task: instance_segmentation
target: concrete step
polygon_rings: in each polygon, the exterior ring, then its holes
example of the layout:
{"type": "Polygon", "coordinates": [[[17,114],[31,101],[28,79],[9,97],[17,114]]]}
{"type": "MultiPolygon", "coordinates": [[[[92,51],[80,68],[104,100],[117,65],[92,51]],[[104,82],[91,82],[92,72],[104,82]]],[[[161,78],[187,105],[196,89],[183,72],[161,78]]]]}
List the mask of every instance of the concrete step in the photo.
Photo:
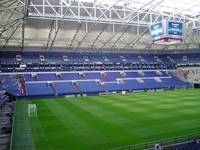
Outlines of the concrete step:
{"type": "Polygon", "coordinates": [[[10,134],[2,134],[1,136],[0,134],[0,139],[3,138],[9,138],[10,136],[10,134]]]}
{"type": "Polygon", "coordinates": [[[0,150],[9,150],[9,149],[8,145],[0,145],[0,150]]]}
{"type": "Polygon", "coordinates": [[[0,138],[0,145],[9,145],[10,139],[11,138],[8,137],[4,138],[0,138]]]}
{"type": "Polygon", "coordinates": [[[10,139],[11,135],[10,133],[5,133],[5,131],[1,129],[3,127],[9,122],[10,118],[11,117],[7,116],[7,113],[11,112],[14,109],[9,106],[12,105],[13,102],[6,102],[6,104],[2,107],[4,108],[0,109],[0,150],[9,150],[10,143],[10,139]]]}

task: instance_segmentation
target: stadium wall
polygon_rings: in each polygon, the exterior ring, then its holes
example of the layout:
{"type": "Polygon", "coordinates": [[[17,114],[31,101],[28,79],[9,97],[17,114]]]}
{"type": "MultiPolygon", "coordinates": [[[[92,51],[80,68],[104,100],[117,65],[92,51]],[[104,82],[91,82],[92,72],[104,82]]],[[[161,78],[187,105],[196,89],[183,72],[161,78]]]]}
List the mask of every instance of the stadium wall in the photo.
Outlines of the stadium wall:
{"type": "Polygon", "coordinates": [[[24,52],[28,51],[33,52],[99,52],[124,53],[138,53],[161,54],[167,54],[188,53],[186,54],[193,53],[200,53],[200,49],[177,49],[173,50],[167,49],[169,50],[157,49],[123,49],[117,48],[119,49],[112,49],[106,48],[98,49],[84,48],[75,49],[73,48],[55,47],[51,48],[53,49],[48,49],[47,47],[41,46],[25,46],[23,51],[22,50],[21,46],[8,46],[4,49],[1,49],[1,51],[15,51],[20,53],[20,52],[24,52]]]}

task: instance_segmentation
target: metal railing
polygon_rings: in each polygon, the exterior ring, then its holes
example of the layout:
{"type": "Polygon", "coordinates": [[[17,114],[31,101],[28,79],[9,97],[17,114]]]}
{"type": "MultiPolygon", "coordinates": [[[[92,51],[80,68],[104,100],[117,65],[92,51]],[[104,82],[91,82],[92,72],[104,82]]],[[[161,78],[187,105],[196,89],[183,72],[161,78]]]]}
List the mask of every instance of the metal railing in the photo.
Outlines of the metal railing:
{"type": "Polygon", "coordinates": [[[13,134],[15,125],[16,109],[16,107],[17,103],[15,101],[16,106],[15,104],[13,119],[12,126],[11,133],[9,146],[9,150],[12,150],[13,142],[13,138],[14,132],[13,134]]]}
{"type": "Polygon", "coordinates": [[[144,150],[144,149],[148,150],[152,149],[155,145],[155,144],[159,144],[162,147],[168,145],[176,144],[177,142],[177,144],[182,142],[189,141],[193,140],[200,139],[200,131],[198,132],[193,133],[180,136],[171,137],[169,138],[165,138],[158,140],[156,140],[152,141],[139,144],[136,144],[124,146],[110,149],[111,150],[144,150]]]}

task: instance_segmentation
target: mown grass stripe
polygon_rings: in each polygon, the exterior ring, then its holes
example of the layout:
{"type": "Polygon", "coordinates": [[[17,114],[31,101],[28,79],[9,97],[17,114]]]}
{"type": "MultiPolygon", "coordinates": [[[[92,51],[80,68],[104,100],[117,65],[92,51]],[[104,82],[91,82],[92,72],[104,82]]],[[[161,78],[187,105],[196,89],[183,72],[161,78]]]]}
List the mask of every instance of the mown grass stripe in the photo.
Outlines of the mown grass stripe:
{"type": "MultiPolygon", "coordinates": [[[[41,150],[44,149],[51,149],[55,150],[60,149],[73,149],[77,150],[82,149],[86,150],[95,149],[99,150],[103,149],[107,149],[120,146],[132,144],[136,144],[170,137],[179,136],[200,131],[200,118],[199,120],[200,112],[199,108],[200,104],[199,100],[200,96],[199,90],[179,90],[175,91],[169,91],[154,93],[143,93],[122,95],[118,95],[95,97],[69,98],[70,99],[52,99],[43,101],[39,100],[33,101],[38,107],[38,118],[25,121],[31,121],[34,141],[37,149],[41,150]]],[[[27,108],[26,100],[17,106],[27,108]]],[[[24,116],[22,115],[26,112],[20,111],[17,117],[24,116]]],[[[19,136],[15,134],[15,138],[19,136]]]]}

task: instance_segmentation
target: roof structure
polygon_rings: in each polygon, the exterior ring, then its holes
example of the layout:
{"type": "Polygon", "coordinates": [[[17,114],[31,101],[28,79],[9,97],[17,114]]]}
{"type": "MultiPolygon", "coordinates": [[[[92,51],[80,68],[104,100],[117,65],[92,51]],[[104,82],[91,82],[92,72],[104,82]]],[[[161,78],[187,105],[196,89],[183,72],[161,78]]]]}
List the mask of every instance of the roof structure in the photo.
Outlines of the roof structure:
{"type": "Polygon", "coordinates": [[[81,48],[102,49],[181,49],[200,48],[200,41],[199,37],[200,33],[200,1],[198,0],[147,0],[0,0],[0,44],[2,49],[9,45],[19,46],[23,48],[25,46],[40,46],[49,49],[56,47],[79,49],[81,48]],[[171,45],[152,45],[148,30],[148,25],[162,20],[164,19],[180,21],[184,22],[185,30],[185,38],[183,44],[171,45]]]}

